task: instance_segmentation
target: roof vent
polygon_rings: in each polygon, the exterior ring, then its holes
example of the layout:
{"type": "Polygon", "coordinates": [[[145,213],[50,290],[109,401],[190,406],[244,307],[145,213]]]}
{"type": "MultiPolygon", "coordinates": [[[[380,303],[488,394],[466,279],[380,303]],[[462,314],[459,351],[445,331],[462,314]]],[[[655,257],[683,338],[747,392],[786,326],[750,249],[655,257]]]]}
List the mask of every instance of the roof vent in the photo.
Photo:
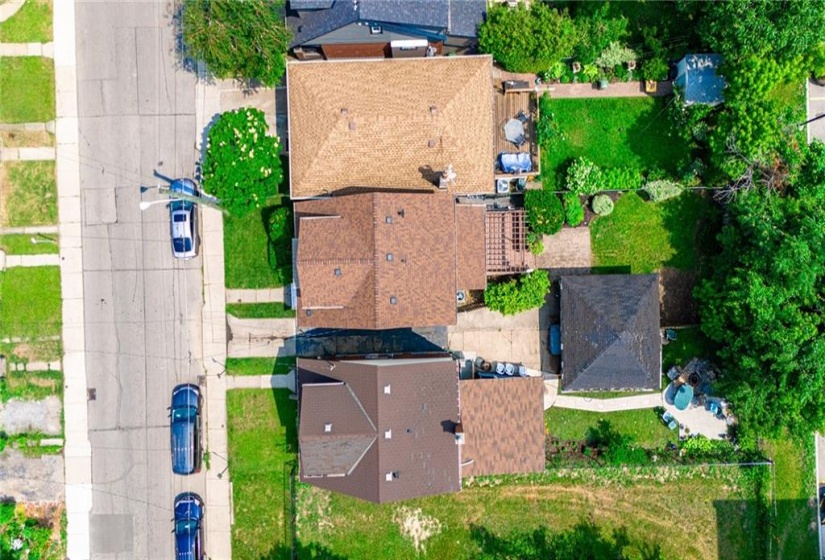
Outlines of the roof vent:
{"type": "Polygon", "coordinates": [[[462,290],[460,290],[456,292],[456,300],[459,304],[460,303],[464,302],[466,298],[466,292],[462,290]]]}
{"type": "Polygon", "coordinates": [[[392,437],[392,431],[391,429],[384,431],[384,435],[385,439],[391,439],[392,437]]]}
{"type": "Polygon", "coordinates": [[[331,433],[332,431],[332,423],[325,423],[324,428],[324,432],[327,433],[331,433]]]}
{"type": "Polygon", "coordinates": [[[392,472],[387,472],[385,475],[385,481],[387,482],[391,482],[394,478],[394,473],[392,472]]]}
{"type": "Polygon", "coordinates": [[[397,304],[397,299],[395,296],[391,296],[389,301],[391,305],[393,305],[397,304]]]}
{"type": "Polygon", "coordinates": [[[342,271],[340,267],[336,267],[334,271],[334,275],[337,277],[341,277],[342,275],[342,271]]]}
{"type": "Polygon", "coordinates": [[[347,116],[348,114],[348,109],[346,108],[341,108],[340,111],[341,116],[347,116]]]}
{"type": "Polygon", "coordinates": [[[429,108],[430,113],[432,116],[436,116],[438,114],[438,110],[437,106],[433,105],[432,104],[429,108]]]}
{"type": "Polygon", "coordinates": [[[350,131],[355,131],[357,127],[357,125],[355,121],[353,120],[351,120],[348,125],[350,131]]]}
{"type": "Polygon", "coordinates": [[[391,385],[387,384],[389,385],[385,385],[383,389],[384,394],[389,395],[391,394],[391,385]]]}
{"type": "Polygon", "coordinates": [[[393,254],[391,253],[387,253],[386,256],[386,260],[389,262],[393,261],[393,254]]]}
{"type": "Polygon", "coordinates": [[[405,217],[405,210],[403,209],[401,209],[397,211],[398,216],[402,217],[405,217]]]}
{"type": "Polygon", "coordinates": [[[306,309],[306,311],[305,312],[307,317],[312,316],[312,309],[306,309]]]}
{"type": "Polygon", "coordinates": [[[428,146],[429,148],[433,148],[437,146],[438,142],[436,139],[430,139],[428,142],[428,146]]]}
{"type": "Polygon", "coordinates": [[[385,221],[386,224],[392,224],[393,221],[391,216],[386,216],[385,221]]]}

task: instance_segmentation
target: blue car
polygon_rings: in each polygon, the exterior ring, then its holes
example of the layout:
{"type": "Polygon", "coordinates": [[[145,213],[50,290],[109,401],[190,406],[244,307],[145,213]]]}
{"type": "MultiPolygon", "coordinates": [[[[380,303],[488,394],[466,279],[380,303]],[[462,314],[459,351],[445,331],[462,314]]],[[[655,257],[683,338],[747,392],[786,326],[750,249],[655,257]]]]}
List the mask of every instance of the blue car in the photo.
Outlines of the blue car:
{"type": "MultiPolygon", "coordinates": [[[[187,200],[173,200],[169,203],[173,257],[186,260],[196,256],[198,247],[197,224],[197,206],[194,202],[187,200]]],[[[197,189],[194,181],[187,179],[179,179],[172,182],[170,191],[197,197],[197,189]]]]}
{"type": "Polygon", "coordinates": [[[176,560],[203,560],[204,556],[203,545],[203,536],[204,530],[203,526],[204,512],[203,502],[197,494],[190,492],[180,494],[175,498],[174,509],[174,532],[175,536],[176,560]]]}
{"type": "Polygon", "coordinates": [[[191,474],[200,470],[201,458],[200,426],[201,422],[200,413],[201,398],[198,386],[191,384],[177,385],[172,393],[171,414],[171,440],[172,468],[174,473],[184,475],[191,474]]]}

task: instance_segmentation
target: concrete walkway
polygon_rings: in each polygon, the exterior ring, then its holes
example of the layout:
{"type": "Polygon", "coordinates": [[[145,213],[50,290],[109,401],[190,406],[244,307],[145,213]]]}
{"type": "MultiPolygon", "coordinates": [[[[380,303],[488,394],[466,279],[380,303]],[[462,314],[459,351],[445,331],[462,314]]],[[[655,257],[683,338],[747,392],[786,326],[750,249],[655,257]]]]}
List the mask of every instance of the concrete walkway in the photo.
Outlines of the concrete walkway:
{"type": "Polygon", "coordinates": [[[61,262],[58,254],[21,255],[6,255],[0,250],[0,271],[10,268],[17,267],[59,266],[61,262]]]}
{"type": "Polygon", "coordinates": [[[8,0],[0,5],[0,22],[3,22],[9,19],[16,14],[19,9],[23,6],[25,0],[8,0]]]}
{"type": "Polygon", "coordinates": [[[59,234],[59,226],[26,226],[24,227],[18,227],[0,228],[0,235],[4,235],[21,234],[26,235],[49,234],[59,234]]]}
{"type": "Polygon", "coordinates": [[[0,57],[17,57],[34,56],[39,57],[54,58],[54,44],[50,42],[46,43],[0,43],[0,57]]]}
{"type": "Polygon", "coordinates": [[[288,375],[271,375],[249,376],[227,376],[227,390],[240,389],[287,389],[294,393],[296,389],[295,380],[295,370],[291,370],[288,375]]]}
{"type": "Polygon", "coordinates": [[[47,161],[56,159],[56,149],[49,147],[23,147],[19,148],[13,147],[4,147],[0,149],[0,161],[47,161]]]}
{"type": "Polygon", "coordinates": [[[635,396],[600,399],[586,397],[570,396],[561,395],[557,396],[552,406],[573,409],[598,412],[609,412],[626,410],[649,409],[658,406],[663,406],[664,402],[661,393],[656,392],[648,394],[635,396]]]}
{"type": "Polygon", "coordinates": [[[285,302],[285,287],[266,289],[226,289],[226,303],[254,303],[281,302],[285,302]]]}
{"type": "Polygon", "coordinates": [[[91,446],[88,437],[88,423],[84,312],[84,291],[82,254],[78,116],[75,31],[75,2],[71,0],[54,1],[53,22],[54,34],[56,102],[56,174],[58,195],[63,331],[64,414],[66,419],[64,434],[65,490],[67,525],[67,543],[66,556],[72,560],[85,560],[90,558],[90,513],[92,506],[91,446]]]}
{"type": "Polygon", "coordinates": [[[239,319],[232,316],[227,316],[227,323],[231,336],[227,348],[227,355],[234,358],[295,356],[295,340],[296,330],[294,318],[272,319],[239,319]]]}
{"type": "Polygon", "coordinates": [[[55,121],[42,122],[16,123],[0,123],[0,131],[19,131],[42,132],[55,133],[55,121]]]}

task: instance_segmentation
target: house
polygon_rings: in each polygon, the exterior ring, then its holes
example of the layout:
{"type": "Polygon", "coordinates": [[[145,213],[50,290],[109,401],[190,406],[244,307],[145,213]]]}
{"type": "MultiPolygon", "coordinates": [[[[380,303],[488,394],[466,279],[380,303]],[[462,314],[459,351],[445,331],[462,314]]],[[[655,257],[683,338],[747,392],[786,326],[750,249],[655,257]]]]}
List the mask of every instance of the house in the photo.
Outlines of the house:
{"type": "Polygon", "coordinates": [[[299,201],[294,204],[295,215],[294,286],[297,293],[297,320],[299,328],[387,329],[412,326],[423,327],[455,324],[458,303],[469,290],[482,290],[486,287],[485,244],[485,207],[480,205],[456,204],[449,193],[363,192],[353,194],[299,201]]]}
{"type": "Polygon", "coordinates": [[[492,59],[488,56],[318,62],[290,62],[287,67],[290,154],[290,192],[293,199],[327,196],[362,188],[398,191],[431,192],[441,189],[456,195],[492,192],[494,187],[494,113],[492,77],[492,59]]]}
{"type": "Polygon", "coordinates": [[[689,54],[677,63],[677,75],[673,85],[682,92],[684,105],[700,104],[717,105],[724,101],[723,91],[726,85],[724,78],[718,75],[716,71],[722,61],[722,56],[717,54],[689,54]]]}
{"type": "Polygon", "coordinates": [[[477,43],[477,26],[483,22],[486,11],[486,0],[289,0],[287,7],[287,23],[294,35],[290,47],[298,60],[323,58],[400,57],[420,57],[451,53],[463,53],[474,50],[477,43]]]}
{"type": "Polygon", "coordinates": [[[458,378],[454,359],[447,356],[410,360],[367,360],[335,361],[299,359],[297,365],[299,392],[299,426],[298,430],[300,481],[319,487],[380,503],[459,491],[461,487],[459,450],[453,428],[459,421],[458,378]]]}
{"type": "Polygon", "coordinates": [[[459,380],[456,361],[446,354],[414,358],[326,360],[318,359],[298,359],[297,366],[299,405],[299,475],[302,482],[379,503],[460,491],[462,477],[484,475],[539,472],[545,469],[543,386],[541,378],[521,378],[486,380],[459,380]]]}
{"type": "Polygon", "coordinates": [[[658,390],[661,386],[661,339],[659,327],[659,284],[657,274],[639,275],[611,275],[564,276],[560,280],[561,369],[563,391],[658,390]]]}

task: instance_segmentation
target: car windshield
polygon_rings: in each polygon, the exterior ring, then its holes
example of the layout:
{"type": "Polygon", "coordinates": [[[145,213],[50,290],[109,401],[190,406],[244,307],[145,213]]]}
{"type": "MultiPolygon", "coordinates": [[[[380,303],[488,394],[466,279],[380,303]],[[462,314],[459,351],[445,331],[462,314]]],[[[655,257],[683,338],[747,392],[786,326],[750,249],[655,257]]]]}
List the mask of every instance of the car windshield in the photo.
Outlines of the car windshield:
{"type": "Polygon", "coordinates": [[[197,531],[197,521],[193,520],[183,520],[176,523],[176,532],[179,534],[191,533],[197,531]]]}
{"type": "Polygon", "coordinates": [[[192,243],[191,239],[187,238],[173,238],[173,244],[175,251],[180,252],[189,252],[192,248],[192,243]]]}
{"type": "Polygon", "coordinates": [[[196,407],[192,406],[186,406],[184,407],[178,407],[173,409],[172,413],[172,417],[173,421],[188,420],[196,417],[197,413],[196,407]]]}

